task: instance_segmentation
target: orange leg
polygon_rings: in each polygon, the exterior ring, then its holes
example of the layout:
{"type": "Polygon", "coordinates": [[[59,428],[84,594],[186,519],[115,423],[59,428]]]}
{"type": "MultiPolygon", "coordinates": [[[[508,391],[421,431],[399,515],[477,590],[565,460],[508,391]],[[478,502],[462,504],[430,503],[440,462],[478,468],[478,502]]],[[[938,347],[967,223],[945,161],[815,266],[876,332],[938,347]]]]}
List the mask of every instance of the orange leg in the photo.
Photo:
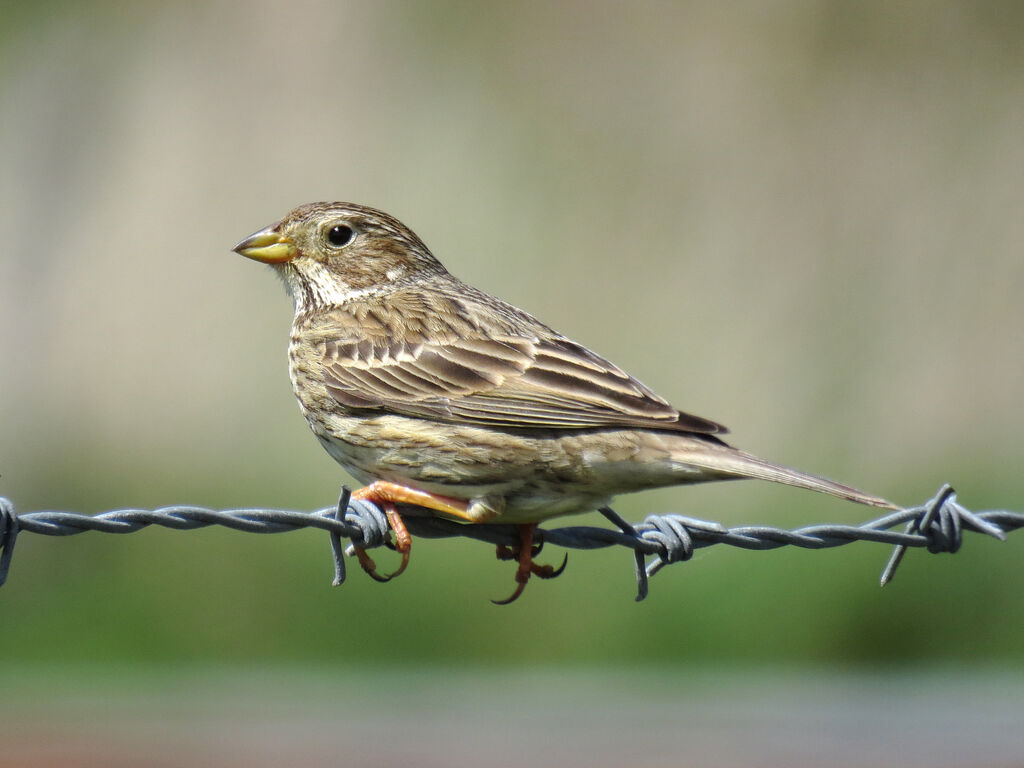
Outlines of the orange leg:
{"type": "Polygon", "coordinates": [[[364,549],[356,547],[355,554],[362,568],[375,580],[385,582],[405,571],[408,564],[411,547],[411,536],[397,511],[396,504],[406,503],[442,512],[463,519],[467,519],[468,502],[421,491],[385,481],[375,481],[368,486],[357,489],[350,498],[367,500],[379,505],[385,512],[395,537],[395,549],[403,557],[397,570],[386,576],[382,576],[377,573],[375,563],[364,549]]]}
{"type": "Polygon", "coordinates": [[[517,585],[512,595],[504,600],[492,602],[498,605],[506,605],[516,600],[522,593],[531,575],[536,574],[538,578],[547,579],[556,577],[564,571],[567,563],[567,555],[557,569],[550,565],[540,565],[533,562],[533,557],[540,553],[542,547],[533,545],[533,536],[537,523],[516,525],[520,538],[520,545],[517,553],[505,546],[499,546],[497,550],[497,557],[501,560],[518,559],[518,566],[515,577],[517,585]]]}

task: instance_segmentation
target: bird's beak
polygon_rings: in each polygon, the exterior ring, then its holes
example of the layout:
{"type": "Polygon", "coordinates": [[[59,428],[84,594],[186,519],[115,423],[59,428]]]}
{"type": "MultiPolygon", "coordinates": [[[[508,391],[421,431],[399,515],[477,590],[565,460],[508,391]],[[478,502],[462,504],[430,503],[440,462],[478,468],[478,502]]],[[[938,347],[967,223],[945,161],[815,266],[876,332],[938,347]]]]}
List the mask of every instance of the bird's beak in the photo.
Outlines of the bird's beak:
{"type": "Polygon", "coordinates": [[[277,231],[278,224],[274,224],[251,235],[235,246],[233,250],[241,255],[264,263],[275,264],[291,261],[298,253],[298,249],[292,240],[277,231]]]}

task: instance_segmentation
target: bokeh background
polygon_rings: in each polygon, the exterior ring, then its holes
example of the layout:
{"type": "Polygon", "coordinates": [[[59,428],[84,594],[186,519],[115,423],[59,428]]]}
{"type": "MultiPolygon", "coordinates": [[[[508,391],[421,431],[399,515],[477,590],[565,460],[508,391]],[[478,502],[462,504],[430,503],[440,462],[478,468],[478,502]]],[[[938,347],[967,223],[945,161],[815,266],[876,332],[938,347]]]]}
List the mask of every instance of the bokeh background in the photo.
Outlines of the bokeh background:
{"type": "MultiPolygon", "coordinates": [[[[523,307],[628,369],[680,408],[729,424],[740,447],[914,505],[950,481],[968,508],[1023,510],[1024,392],[1024,9],[1016,2],[288,2],[18,2],[0,1],[0,491],[23,512],[50,508],[86,512],[181,503],[314,509],[331,504],[346,477],[309,434],[291,395],[284,358],[291,304],[270,271],[230,252],[235,242],[305,201],[343,199],[381,207],[410,225],[454,273],[523,307]]],[[[994,728],[993,718],[1024,706],[1021,542],[969,538],[956,558],[912,552],[890,588],[876,586],[887,549],[866,543],[828,552],[708,550],[656,576],[647,602],[636,605],[629,552],[571,553],[567,572],[502,610],[488,602],[511,591],[513,567],[472,541],[416,541],[408,574],[383,586],[357,572],[334,591],[326,536],[312,532],[260,537],[216,529],[185,533],[154,529],[129,536],[21,537],[9,581],[0,591],[3,765],[136,764],[198,764],[519,765],[524,750],[536,764],[673,764],[685,735],[702,749],[701,764],[912,764],[1015,765],[1024,747],[1018,727],[994,728]]],[[[622,497],[616,508],[628,520],[671,510],[730,523],[862,522],[872,510],[751,482],[622,497]]]]}

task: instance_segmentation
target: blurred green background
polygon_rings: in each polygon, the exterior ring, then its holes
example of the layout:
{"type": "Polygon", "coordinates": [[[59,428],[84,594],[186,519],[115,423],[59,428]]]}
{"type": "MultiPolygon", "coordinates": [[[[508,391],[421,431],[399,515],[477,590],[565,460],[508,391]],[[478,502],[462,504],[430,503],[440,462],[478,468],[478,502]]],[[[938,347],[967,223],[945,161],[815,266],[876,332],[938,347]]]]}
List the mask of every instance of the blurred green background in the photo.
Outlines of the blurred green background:
{"type": "MultiPolygon", "coordinates": [[[[950,481],[968,508],[1023,510],[1024,303],[1024,10],[1015,2],[542,3],[400,2],[25,3],[0,1],[0,492],[24,512],[49,508],[86,512],[181,503],[314,509],[331,504],[346,477],[309,434],[291,395],[284,355],[292,307],[273,274],[229,251],[237,241],[305,201],[343,199],[377,206],[407,222],[455,274],[520,306],[622,365],[680,408],[729,424],[739,447],[913,505],[950,481]]],[[[531,586],[509,609],[489,604],[511,591],[513,566],[495,562],[492,548],[468,541],[416,541],[408,574],[382,586],[354,571],[342,589],[331,589],[327,537],[314,531],[263,537],[219,530],[184,533],[153,529],[127,537],[88,534],[64,540],[23,534],[0,603],[0,653],[23,691],[87,668],[131,679],[134,669],[370,665],[378,670],[563,665],[594,671],[628,664],[713,666],[1018,668],[1024,658],[1021,544],[970,537],[956,558],[911,552],[893,586],[876,586],[888,549],[865,543],[827,552],[709,550],[656,576],[648,601],[634,605],[631,557],[626,551],[571,552],[564,577],[531,586]]],[[[627,520],[673,510],[730,524],[862,522],[872,510],[750,482],[624,496],[615,507],[627,520]]]]}

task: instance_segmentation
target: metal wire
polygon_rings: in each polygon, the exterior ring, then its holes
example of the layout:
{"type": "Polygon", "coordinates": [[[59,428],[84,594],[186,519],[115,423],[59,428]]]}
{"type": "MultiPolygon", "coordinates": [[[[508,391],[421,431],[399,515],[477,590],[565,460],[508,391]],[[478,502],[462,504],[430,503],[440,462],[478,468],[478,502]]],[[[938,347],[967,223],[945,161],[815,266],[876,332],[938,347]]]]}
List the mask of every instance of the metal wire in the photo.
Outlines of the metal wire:
{"type": "MultiPolygon", "coordinates": [[[[721,524],[678,515],[650,515],[638,524],[629,524],[608,507],[600,510],[619,530],[587,526],[537,529],[534,541],[575,549],[595,549],[621,545],[634,551],[638,602],[648,595],[649,579],[666,565],[688,560],[697,549],[719,544],[752,550],[768,550],[788,546],[817,549],[841,546],[857,541],[873,541],[896,546],[881,576],[881,585],[890,582],[908,547],[926,548],[931,553],[959,551],[965,529],[1005,540],[1007,532],[1024,527],[1024,514],[1006,511],[970,512],[957,501],[953,489],[946,484],[927,504],[897,511],[858,526],[823,524],[788,530],[765,526],[725,527],[721,524]],[[903,524],[904,531],[889,530],[903,524]]],[[[368,549],[391,545],[388,518],[375,504],[364,500],[351,500],[348,489],[343,489],[337,505],[312,512],[270,509],[215,510],[194,506],[171,506],[152,510],[130,509],[110,511],[93,516],[51,510],[17,514],[11,501],[0,496],[0,586],[6,581],[19,531],[60,537],[91,531],[125,534],[153,525],[188,531],[214,525],[255,533],[280,533],[313,527],[329,532],[335,570],[334,585],[342,584],[346,576],[344,553],[352,554],[353,547],[368,549]],[[351,542],[345,551],[341,539],[351,542]]],[[[465,537],[500,545],[515,546],[520,541],[514,525],[464,524],[426,515],[415,507],[401,508],[408,531],[423,538],[465,537]]]]}

